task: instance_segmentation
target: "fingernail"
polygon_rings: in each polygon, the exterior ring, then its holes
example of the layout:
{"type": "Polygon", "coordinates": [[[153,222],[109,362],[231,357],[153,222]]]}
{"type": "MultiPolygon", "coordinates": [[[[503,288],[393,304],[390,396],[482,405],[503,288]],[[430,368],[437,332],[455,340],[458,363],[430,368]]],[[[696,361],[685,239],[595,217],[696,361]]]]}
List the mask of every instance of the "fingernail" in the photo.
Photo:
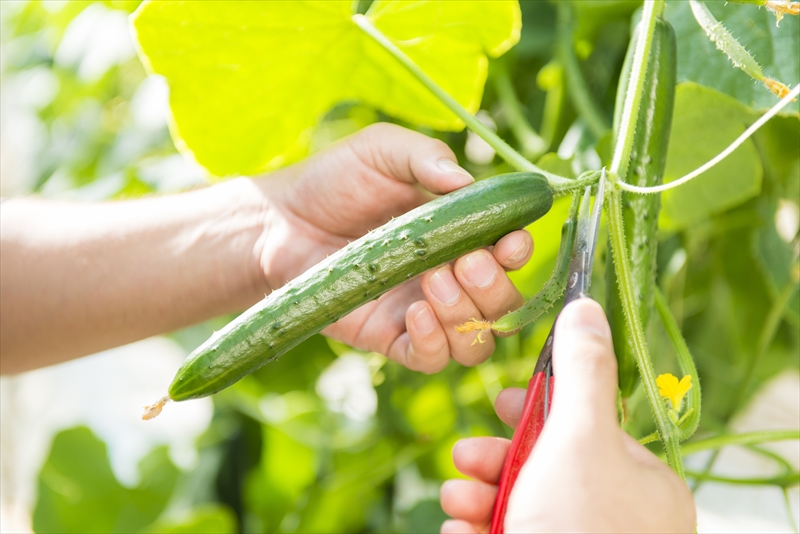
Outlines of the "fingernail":
{"type": "Polygon", "coordinates": [[[430,288],[433,296],[443,304],[448,305],[452,305],[458,300],[461,290],[460,286],[450,270],[446,268],[441,268],[434,273],[430,279],[430,288]]]}
{"type": "Polygon", "coordinates": [[[528,253],[529,249],[529,244],[528,240],[523,240],[521,244],[517,248],[508,258],[507,261],[510,263],[515,263],[520,261],[525,258],[528,253]]]}
{"type": "Polygon", "coordinates": [[[469,255],[465,259],[465,264],[463,274],[467,281],[477,288],[483,288],[487,287],[495,280],[497,269],[494,260],[488,252],[480,251],[469,255]]]}
{"type": "Polygon", "coordinates": [[[470,183],[474,182],[474,178],[464,169],[455,162],[450,159],[444,158],[438,160],[437,164],[438,168],[446,172],[459,174],[467,178],[469,180],[464,180],[465,183],[470,183]]]}
{"type": "Polygon", "coordinates": [[[601,339],[611,339],[611,334],[608,322],[600,306],[595,302],[587,298],[573,302],[564,309],[560,320],[562,328],[567,328],[574,331],[573,335],[595,335],[601,339]]]}
{"type": "Polygon", "coordinates": [[[417,313],[413,320],[415,326],[420,333],[425,334],[431,333],[435,327],[434,317],[427,305],[423,307],[421,311],[417,313]]]}

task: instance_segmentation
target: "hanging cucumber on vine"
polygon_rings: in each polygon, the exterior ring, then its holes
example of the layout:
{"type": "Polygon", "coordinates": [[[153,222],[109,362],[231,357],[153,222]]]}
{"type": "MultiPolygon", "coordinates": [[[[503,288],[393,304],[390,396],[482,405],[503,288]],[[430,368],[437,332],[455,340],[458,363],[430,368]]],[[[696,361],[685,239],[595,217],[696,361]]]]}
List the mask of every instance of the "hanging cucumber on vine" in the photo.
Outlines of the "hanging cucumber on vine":
{"type": "MultiPolygon", "coordinates": [[[[642,98],[635,120],[635,133],[627,175],[619,177],[627,182],[640,187],[658,186],[662,183],[665,167],[674,105],[677,67],[677,50],[675,33],[669,22],[659,17],[655,26],[642,91],[642,98]]],[[[633,291],[642,325],[646,328],[652,311],[656,276],[656,260],[658,244],[658,227],[661,199],[659,195],[641,195],[623,194],[624,226],[627,241],[630,247],[631,274],[634,286],[633,291]]],[[[606,310],[612,330],[618,365],[619,385],[623,399],[631,395],[639,379],[629,331],[621,305],[615,264],[608,261],[606,269],[606,310]]],[[[622,111],[639,34],[638,28],[634,33],[623,67],[618,89],[615,109],[614,132],[619,132],[622,111]]]]}

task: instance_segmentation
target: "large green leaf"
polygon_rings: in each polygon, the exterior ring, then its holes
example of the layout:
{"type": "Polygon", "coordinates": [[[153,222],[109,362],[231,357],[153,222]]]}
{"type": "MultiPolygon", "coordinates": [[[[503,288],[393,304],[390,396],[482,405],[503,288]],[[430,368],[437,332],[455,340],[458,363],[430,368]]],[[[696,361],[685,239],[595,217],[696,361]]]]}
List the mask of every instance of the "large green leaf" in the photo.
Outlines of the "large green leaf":
{"type": "MultiPolygon", "coordinates": [[[[673,122],[664,181],[669,182],[686,174],[711,159],[724,149],[752,123],[756,116],[750,109],[733,99],[710,88],[687,82],[677,86],[673,122]]],[[[685,228],[711,215],[733,207],[760,193],[762,168],[758,153],[751,141],[747,141],[727,158],[704,174],[681,186],[664,193],[661,224],[668,228],[685,228]]]]}
{"type": "MultiPolygon", "coordinates": [[[[678,81],[693,81],[719,90],[756,109],[765,109],[774,105],[778,100],[763,84],[756,83],[746,74],[734,66],[722,51],[717,50],[693,16],[689,2],[680,1],[667,3],[666,16],[675,28],[678,39],[678,81]]],[[[800,46],[800,18],[785,16],[777,28],[773,14],[754,5],[736,5],[714,0],[705,2],[713,14],[751,54],[762,68],[764,75],[792,86],[800,82],[800,62],[796,59],[800,46]]],[[[784,109],[797,113],[799,108],[796,102],[784,109]]]]}
{"type": "Polygon", "coordinates": [[[81,533],[99,532],[106,533],[131,533],[155,520],[167,504],[178,476],[178,471],[168,458],[166,448],[157,448],[143,459],[140,465],[141,481],[137,488],[127,489],[119,483],[111,470],[105,444],[101,441],[86,427],[79,427],[60,432],[54,439],[50,453],[39,474],[38,487],[38,499],[33,514],[33,527],[36,532],[81,533]]]}
{"type": "MultiPolygon", "coordinates": [[[[337,101],[362,100],[398,118],[443,130],[460,130],[464,124],[352,21],[352,0],[282,2],[145,2],[132,18],[143,61],[150,71],[165,76],[169,84],[173,136],[179,149],[190,150],[201,164],[217,175],[252,174],[290,162],[306,152],[313,126],[337,101]]],[[[365,16],[471,113],[478,110],[487,73],[488,55],[499,56],[519,40],[521,19],[518,2],[375,1],[365,16]]]]}

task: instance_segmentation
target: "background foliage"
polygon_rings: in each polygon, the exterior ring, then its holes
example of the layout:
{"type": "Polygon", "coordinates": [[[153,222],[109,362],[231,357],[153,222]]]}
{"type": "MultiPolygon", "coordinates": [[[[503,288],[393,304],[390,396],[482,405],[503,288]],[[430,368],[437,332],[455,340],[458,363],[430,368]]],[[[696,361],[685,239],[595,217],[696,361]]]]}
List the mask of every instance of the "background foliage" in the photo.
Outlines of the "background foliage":
{"type": "MultiPolygon", "coordinates": [[[[503,387],[526,385],[541,345],[554,319],[552,314],[513,337],[501,339],[492,360],[472,369],[453,364],[435,377],[413,373],[377,355],[360,353],[317,336],[215,397],[214,421],[198,442],[198,463],[188,472],[174,467],[164,449],[153,450],[140,464],[141,479],[136,487],[123,486],[112,473],[104,444],[85,427],[59,433],[40,472],[33,527],[39,532],[257,532],[437,531],[444,516],[437,502],[440,481],[457,475],[449,455],[454,442],[463,436],[512,434],[493,414],[493,399],[503,387]]],[[[669,298],[697,362],[703,384],[704,408],[700,434],[720,433],[761,383],[785,369],[800,367],[800,299],[797,292],[797,218],[800,193],[800,126],[796,104],[704,177],[665,195],[658,256],[660,284],[669,298]],[[770,328],[769,314],[778,314],[777,328],[770,328]]],[[[176,191],[208,180],[206,174],[178,156],[158,111],[142,104],[164,88],[163,81],[148,75],[132,49],[121,45],[91,55],[80,29],[99,21],[112,28],[138,7],[136,0],[91,3],[71,2],[56,9],[39,2],[3,5],[3,84],[27,95],[13,111],[17,144],[4,144],[3,172],[13,171],[14,182],[4,182],[3,195],[27,193],[90,200],[114,199],[176,191]],[[17,149],[29,157],[13,157],[17,149]]],[[[557,22],[556,8],[548,2],[523,2],[521,41],[505,55],[490,61],[480,117],[511,143],[526,151],[525,125],[531,123],[550,147],[538,165],[571,176],[609,160],[610,135],[594,136],[576,111],[555,39],[566,31],[593,99],[610,125],[617,82],[636,2],[578,2],[572,27],[557,22]]],[[[674,179],[714,156],[776,99],[736,69],[707,41],[683,2],[673,2],[666,13],[679,34],[679,81],[666,179],[674,179]]],[[[389,115],[393,109],[360,94],[317,102],[326,114],[308,130],[304,149],[313,152],[367,124],[381,120],[399,123],[447,141],[467,169],[481,178],[510,170],[467,132],[442,132],[389,115]]],[[[770,15],[754,6],[712,6],[714,13],[746,44],[768,74],[792,85],[800,81],[798,19],[785,18],[777,30],[770,15]]],[[[533,261],[512,277],[526,295],[534,294],[551,272],[567,203],[564,199],[531,228],[537,247],[533,261]]],[[[632,417],[625,428],[638,438],[654,430],[642,394],[633,396],[632,417]]],[[[663,332],[649,332],[657,372],[678,371],[663,332]]],[[[211,332],[212,324],[173,334],[189,352],[211,332]]],[[[593,293],[601,300],[606,250],[599,250],[593,293]]],[[[316,89],[291,86],[291,95],[301,103],[316,89]]],[[[290,91],[278,76],[275,90],[290,91]]]]}

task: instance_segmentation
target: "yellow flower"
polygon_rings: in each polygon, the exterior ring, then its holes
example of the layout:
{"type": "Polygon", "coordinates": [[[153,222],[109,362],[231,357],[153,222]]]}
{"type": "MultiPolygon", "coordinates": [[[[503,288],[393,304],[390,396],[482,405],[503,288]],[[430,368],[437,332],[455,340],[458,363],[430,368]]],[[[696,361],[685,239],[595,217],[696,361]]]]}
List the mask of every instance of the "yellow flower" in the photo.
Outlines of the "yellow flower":
{"type": "Polygon", "coordinates": [[[679,381],[677,377],[669,373],[659,375],[656,379],[656,383],[659,389],[660,396],[670,400],[674,411],[680,410],[682,400],[685,395],[692,386],[690,375],[686,375],[679,381]]]}
{"type": "Polygon", "coordinates": [[[780,98],[786,97],[791,91],[790,87],[776,80],[770,78],[766,78],[762,81],[770,91],[780,98]]]}

